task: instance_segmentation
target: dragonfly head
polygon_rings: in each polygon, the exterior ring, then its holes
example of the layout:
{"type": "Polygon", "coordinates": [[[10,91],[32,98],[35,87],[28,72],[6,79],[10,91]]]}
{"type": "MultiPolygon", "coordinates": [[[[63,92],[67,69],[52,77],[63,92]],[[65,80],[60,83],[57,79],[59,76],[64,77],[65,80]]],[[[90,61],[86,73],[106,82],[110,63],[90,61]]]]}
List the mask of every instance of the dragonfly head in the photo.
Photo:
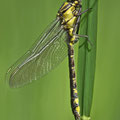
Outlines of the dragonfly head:
{"type": "Polygon", "coordinates": [[[79,8],[80,7],[81,9],[82,5],[81,0],[74,0],[70,2],[73,2],[72,5],[77,8],[78,7],[79,8]]]}

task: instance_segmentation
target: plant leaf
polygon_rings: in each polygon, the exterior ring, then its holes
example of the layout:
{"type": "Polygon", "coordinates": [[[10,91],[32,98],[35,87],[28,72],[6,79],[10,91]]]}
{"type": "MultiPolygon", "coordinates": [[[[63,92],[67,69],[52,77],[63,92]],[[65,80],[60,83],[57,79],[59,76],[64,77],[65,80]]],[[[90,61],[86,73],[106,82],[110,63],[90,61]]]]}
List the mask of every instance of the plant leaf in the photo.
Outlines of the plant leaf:
{"type": "Polygon", "coordinates": [[[85,40],[85,38],[80,38],[80,42],[81,41],[86,41],[81,45],[81,42],[79,43],[78,56],[78,66],[77,70],[78,86],[78,90],[80,95],[79,96],[80,100],[81,114],[83,120],[88,119],[89,119],[90,115],[91,108],[92,104],[93,93],[94,83],[95,67],[96,57],[96,48],[97,30],[97,5],[98,1],[96,0],[86,0],[82,1],[82,9],[83,11],[89,8],[93,8],[88,11],[88,12],[83,15],[82,15],[80,27],[80,34],[83,35],[88,35],[90,42],[91,40],[92,46],[87,39],[85,40]]]}

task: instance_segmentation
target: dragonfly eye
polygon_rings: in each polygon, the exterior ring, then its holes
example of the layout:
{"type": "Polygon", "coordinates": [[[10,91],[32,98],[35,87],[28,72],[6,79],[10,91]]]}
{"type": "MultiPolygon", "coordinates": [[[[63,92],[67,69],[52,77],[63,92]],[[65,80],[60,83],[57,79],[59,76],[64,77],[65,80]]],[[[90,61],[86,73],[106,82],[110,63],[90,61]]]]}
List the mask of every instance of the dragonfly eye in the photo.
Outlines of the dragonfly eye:
{"type": "Polygon", "coordinates": [[[77,6],[78,2],[79,1],[74,1],[74,5],[75,3],[77,6]]]}

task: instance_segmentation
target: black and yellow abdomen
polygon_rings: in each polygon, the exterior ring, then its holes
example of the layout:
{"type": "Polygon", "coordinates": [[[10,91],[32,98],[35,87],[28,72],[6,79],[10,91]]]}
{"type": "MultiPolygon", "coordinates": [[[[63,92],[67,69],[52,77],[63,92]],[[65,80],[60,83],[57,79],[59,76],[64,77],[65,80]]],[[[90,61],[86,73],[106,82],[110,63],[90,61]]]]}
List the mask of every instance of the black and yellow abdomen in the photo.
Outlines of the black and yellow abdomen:
{"type": "Polygon", "coordinates": [[[80,7],[81,5],[80,1],[77,0],[73,2],[65,2],[62,6],[58,12],[58,16],[61,22],[61,26],[63,26],[63,28],[67,31],[68,35],[68,51],[69,65],[70,81],[71,97],[71,103],[72,111],[74,115],[76,120],[80,120],[80,111],[78,95],[77,88],[76,77],[75,73],[74,56],[74,44],[77,37],[76,32],[76,30],[78,23],[77,23],[79,16],[77,15],[81,9],[80,7]]]}

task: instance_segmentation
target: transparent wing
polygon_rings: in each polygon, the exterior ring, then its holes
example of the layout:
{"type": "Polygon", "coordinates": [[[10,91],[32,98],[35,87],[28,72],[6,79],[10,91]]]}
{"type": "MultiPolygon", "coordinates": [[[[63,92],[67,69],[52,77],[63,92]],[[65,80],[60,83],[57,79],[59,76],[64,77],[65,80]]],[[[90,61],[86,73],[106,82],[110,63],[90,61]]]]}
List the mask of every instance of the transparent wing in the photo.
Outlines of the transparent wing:
{"type": "Polygon", "coordinates": [[[6,78],[9,82],[10,87],[20,87],[28,83],[32,82],[32,80],[36,80],[40,78],[46,74],[50,71],[62,61],[67,55],[67,46],[66,42],[67,38],[68,37],[66,32],[60,25],[59,19],[58,21],[57,18],[39,38],[38,40],[27,53],[14,64],[8,71],[6,75],[6,78]]]}

